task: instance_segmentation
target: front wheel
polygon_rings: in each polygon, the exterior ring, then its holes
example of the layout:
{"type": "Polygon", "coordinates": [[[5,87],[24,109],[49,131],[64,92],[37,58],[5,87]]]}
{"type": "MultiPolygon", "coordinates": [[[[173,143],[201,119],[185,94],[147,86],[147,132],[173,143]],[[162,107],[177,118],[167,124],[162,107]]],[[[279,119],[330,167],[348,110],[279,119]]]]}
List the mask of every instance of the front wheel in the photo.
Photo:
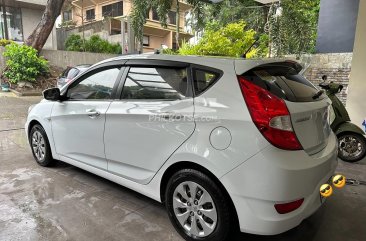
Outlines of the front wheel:
{"type": "Polygon", "coordinates": [[[338,157],[342,160],[348,162],[352,162],[350,163],[356,162],[364,158],[366,154],[366,141],[364,136],[354,133],[343,133],[338,136],[338,149],[339,147],[338,157]]]}
{"type": "Polygon", "coordinates": [[[234,227],[232,212],[230,208],[229,201],[222,189],[210,178],[206,175],[196,170],[190,169],[184,169],[174,174],[169,181],[165,195],[165,202],[169,217],[175,228],[180,234],[184,238],[189,241],[227,241],[234,227]]]}
{"type": "Polygon", "coordinates": [[[50,166],[52,166],[55,162],[52,157],[50,145],[46,133],[41,125],[35,124],[32,128],[29,135],[30,144],[31,146],[33,155],[35,159],[38,164],[45,167],[50,166]]]}

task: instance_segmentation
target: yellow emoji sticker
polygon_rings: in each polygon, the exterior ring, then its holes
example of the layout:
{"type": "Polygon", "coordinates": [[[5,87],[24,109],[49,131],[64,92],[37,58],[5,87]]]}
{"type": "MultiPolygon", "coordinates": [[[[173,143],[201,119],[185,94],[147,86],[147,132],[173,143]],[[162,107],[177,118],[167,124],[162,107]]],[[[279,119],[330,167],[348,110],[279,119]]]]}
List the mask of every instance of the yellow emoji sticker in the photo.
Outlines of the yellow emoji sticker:
{"type": "Polygon", "coordinates": [[[323,184],[320,188],[320,193],[323,197],[327,197],[331,196],[333,191],[331,186],[328,184],[323,184]]]}
{"type": "Polygon", "coordinates": [[[341,175],[335,175],[333,178],[333,185],[338,188],[340,188],[344,187],[346,183],[346,179],[345,176],[341,175]]]}

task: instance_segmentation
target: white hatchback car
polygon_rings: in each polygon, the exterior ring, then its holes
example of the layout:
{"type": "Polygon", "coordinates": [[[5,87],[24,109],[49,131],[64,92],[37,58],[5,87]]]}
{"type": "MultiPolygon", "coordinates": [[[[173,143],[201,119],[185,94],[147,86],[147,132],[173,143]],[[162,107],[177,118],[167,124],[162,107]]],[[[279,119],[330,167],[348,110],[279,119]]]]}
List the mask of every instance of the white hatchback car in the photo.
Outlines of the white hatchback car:
{"type": "Polygon", "coordinates": [[[243,232],[269,235],[281,233],[298,225],[320,207],[323,201],[319,193],[320,185],[328,182],[335,170],[337,163],[337,140],[330,128],[328,115],[330,100],[298,73],[302,68],[297,62],[280,60],[257,61],[253,60],[157,55],[138,55],[113,58],[94,65],[62,89],[49,89],[44,92],[44,101],[30,108],[25,129],[36,161],[43,166],[48,166],[59,160],[86,170],[120,184],[165,204],[170,218],[177,231],[187,240],[203,240],[219,241],[228,240],[230,235],[238,228],[243,232]]]}

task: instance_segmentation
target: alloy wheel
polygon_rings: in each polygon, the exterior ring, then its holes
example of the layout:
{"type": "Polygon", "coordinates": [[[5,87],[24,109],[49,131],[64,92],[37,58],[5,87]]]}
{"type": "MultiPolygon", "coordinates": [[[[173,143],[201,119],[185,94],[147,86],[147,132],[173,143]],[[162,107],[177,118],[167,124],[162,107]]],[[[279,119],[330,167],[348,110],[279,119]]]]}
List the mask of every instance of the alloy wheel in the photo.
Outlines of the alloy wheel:
{"type": "Polygon", "coordinates": [[[200,185],[194,182],[190,181],[185,181],[187,182],[180,183],[175,189],[173,197],[173,205],[175,216],[185,231],[187,233],[191,236],[198,237],[206,237],[212,233],[215,229],[217,222],[218,217],[215,205],[213,200],[210,194],[200,185]]]}
{"type": "Polygon", "coordinates": [[[46,152],[45,141],[42,134],[38,130],[34,132],[32,136],[32,148],[35,155],[38,161],[42,162],[44,159],[46,152]]]}

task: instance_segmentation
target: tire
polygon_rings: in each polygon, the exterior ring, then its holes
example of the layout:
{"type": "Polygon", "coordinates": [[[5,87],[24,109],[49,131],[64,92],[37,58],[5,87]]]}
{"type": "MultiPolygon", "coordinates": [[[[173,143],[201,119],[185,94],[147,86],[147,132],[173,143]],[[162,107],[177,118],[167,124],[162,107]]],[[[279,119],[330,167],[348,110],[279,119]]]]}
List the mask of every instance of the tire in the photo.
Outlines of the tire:
{"type": "Polygon", "coordinates": [[[177,231],[186,241],[223,241],[228,240],[235,230],[237,221],[234,217],[230,203],[231,203],[226,194],[213,180],[203,173],[193,169],[184,169],[175,173],[170,179],[167,185],[165,196],[165,204],[170,220],[177,231]],[[196,200],[201,201],[195,203],[191,190],[196,190],[196,200]],[[192,221],[193,216],[198,221],[192,221]],[[177,215],[180,215],[180,221],[178,220],[177,215]],[[184,196],[188,199],[187,201],[184,196]],[[205,230],[203,229],[204,224],[205,230]]]}
{"type": "Polygon", "coordinates": [[[45,167],[53,166],[55,164],[55,160],[53,159],[49,142],[47,135],[42,126],[38,124],[35,124],[31,129],[29,136],[29,141],[31,148],[33,156],[37,163],[42,166],[45,167]]]}
{"type": "Polygon", "coordinates": [[[366,142],[365,137],[359,134],[347,132],[348,133],[343,133],[338,135],[338,145],[339,149],[338,156],[341,160],[352,163],[356,162],[364,158],[366,154],[366,142]],[[356,147],[352,147],[352,144],[357,144],[358,147],[355,150],[356,147]],[[354,143],[349,143],[351,141],[354,143]],[[351,154],[354,153],[356,154],[351,154]]]}

